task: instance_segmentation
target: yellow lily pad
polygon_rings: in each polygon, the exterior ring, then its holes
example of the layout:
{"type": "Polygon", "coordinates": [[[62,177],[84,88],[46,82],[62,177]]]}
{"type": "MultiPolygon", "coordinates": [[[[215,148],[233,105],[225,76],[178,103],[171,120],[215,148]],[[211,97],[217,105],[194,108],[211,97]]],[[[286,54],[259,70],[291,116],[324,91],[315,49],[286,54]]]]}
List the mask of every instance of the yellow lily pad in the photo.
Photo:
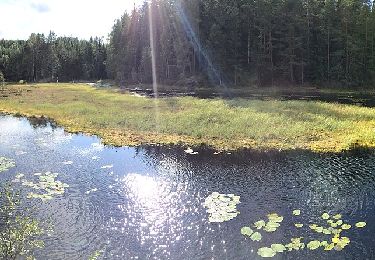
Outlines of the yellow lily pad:
{"type": "Polygon", "coordinates": [[[241,234],[247,236],[251,236],[254,232],[250,227],[242,227],[241,230],[241,234]]]}
{"type": "Polygon", "coordinates": [[[257,254],[258,252],[258,255],[264,258],[271,258],[275,256],[276,254],[276,252],[271,248],[265,247],[261,247],[263,248],[259,248],[257,254]]]}
{"type": "Polygon", "coordinates": [[[260,240],[261,242],[262,236],[259,232],[256,232],[254,233],[250,236],[251,240],[259,242],[260,240]]]}
{"type": "Polygon", "coordinates": [[[281,253],[285,251],[286,249],[286,247],[284,245],[280,244],[272,244],[271,247],[272,250],[278,253],[281,253]]]}
{"type": "Polygon", "coordinates": [[[315,250],[319,248],[321,244],[320,241],[316,240],[312,241],[311,241],[307,244],[307,248],[310,250],[315,250]]]}
{"type": "Polygon", "coordinates": [[[293,215],[298,216],[300,216],[301,212],[300,210],[293,210],[292,214],[293,212],[293,215]]]}
{"type": "Polygon", "coordinates": [[[296,222],[295,227],[300,228],[301,228],[305,225],[298,223],[297,224],[296,222]]]}
{"type": "Polygon", "coordinates": [[[344,224],[340,227],[344,230],[349,230],[351,227],[351,225],[349,224],[344,224]]]}
{"type": "Polygon", "coordinates": [[[321,217],[323,218],[321,219],[328,220],[330,217],[331,216],[327,213],[323,213],[321,217]]]}
{"type": "Polygon", "coordinates": [[[359,222],[354,225],[358,228],[363,228],[367,225],[366,222],[359,222]]]}
{"type": "Polygon", "coordinates": [[[338,220],[342,218],[342,215],[341,214],[337,214],[333,216],[333,219],[338,220]]]}

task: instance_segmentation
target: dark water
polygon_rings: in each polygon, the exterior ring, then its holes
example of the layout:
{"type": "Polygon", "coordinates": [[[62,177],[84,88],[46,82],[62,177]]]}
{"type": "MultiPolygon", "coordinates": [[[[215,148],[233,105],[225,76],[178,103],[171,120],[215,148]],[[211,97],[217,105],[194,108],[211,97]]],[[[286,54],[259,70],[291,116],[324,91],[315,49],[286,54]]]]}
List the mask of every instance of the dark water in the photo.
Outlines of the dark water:
{"type": "Polygon", "coordinates": [[[13,179],[16,173],[20,172],[31,178],[34,173],[50,171],[60,173],[58,179],[70,185],[65,194],[45,203],[33,200],[34,204],[39,207],[39,219],[44,220],[51,219],[55,226],[53,236],[45,238],[46,247],[34,253],[38,259],[86,259],[96,250],[105,250],[101,259],[260,259],[256,250],[261,246],[269,246],[273,243],[286,243],[293,237],[304,237],[306,242],[314,238],[328,240],[328,236],[311,233],[307,226],[298,231],[292,224],[296,222],[291,215],[292,209],[301,209],[303,216],[299,222],[306,223],[320,223],[320,216],[325,211],[342,214],[345,221],[353,224],[359,221],[367,221],[367,227],[361,230],[353,228],[344,234],[353,242],[341,252],[326,252],[320,249],[314,251],[302,250],[277,255],[274,259],[375,259],[375,155],[371,153],[356,155],[320,155],[302,152],[269,154],[242,153],[214,155],[212,151],[200,151],[200,155],[186,155],[181,148],[156,147],[132,148],[113,148],[101,146],[99,138],[65,133],[63,129],[53,127],[49,124],[6,116],[0,116],[0,156],[16,159],[17,167],[0,175],[1,182],[13,179]],[[241,195],[241,203],[238,207],[241,214],[232,221],[220,224],[208,223],[208,216],[201,203],[213,191],[241,195]],[[262,218],[273,211],[285,217],[281,227],[276,233],[265,234],[261,243],[251,242],[240,234],[240,228],[262,218]],[[64,161],[72,161],[72,165],[64,165],[64,161]],[[113,168],[101,169],[107,165],[113,165],[113,168]],[[86,193],[94,188],[97,192],[86,193]]]}

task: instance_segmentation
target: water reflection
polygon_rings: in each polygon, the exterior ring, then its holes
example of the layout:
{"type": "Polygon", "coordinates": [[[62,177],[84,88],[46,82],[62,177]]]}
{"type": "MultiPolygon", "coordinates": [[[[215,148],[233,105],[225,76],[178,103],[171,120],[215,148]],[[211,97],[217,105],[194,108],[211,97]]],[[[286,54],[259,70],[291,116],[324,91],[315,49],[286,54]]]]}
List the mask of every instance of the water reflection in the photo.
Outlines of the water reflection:
{"type": "Polygon", "coordinates": [[[181,147],[167,147],[112,148],[103,146],[98,138],[69,134],[48,124],[41,127],[33,127],[26,119],[1,116],[0,121],[0,155],[15,159],[17,167],[0,176],[2,182],[13,178],[16,173],[24,173],[26,178],[33,173],[51,171],[60,173],[59,178],[70,187],[63,196],[46,203],[34,203],[40,210],[39,215],[41,219],[52,219],[55,224],[55,233],[46,239],[46,248],[36,253],[38,259],[85,259],[94,251],[104,249],[104,259],[258,259],[256,252],[258,245],[250,243],[240,235],[240,227],[263,218],[267,213],[276,212],[285,217],[284,224],[277,233],[264,237],[262,245],[289,241],[292,236],[303,236],[309,239],[312,233],[304,229],[297,233],[290,213],[294,209],[301,209],[305,223],[317,221],[323,211],[341,213],[349,223],[365,220],[368,224],[365,230],[351,232],[350,237],[353,243],[342,252],[307,251],[295,252],[279,257],[289,259],[375,259],[373,231],[375,219],[375,155],[371,153],[356,155],[319,155],[303,152],[265,154],[250,152],[214,155],[213,151],[202,149],[198,155],[187,155],[181,147]],[[241,204],[237,206],[241,213],[234,221],[218,224],[210,224],[202,204],[207,195],[214,191],[227,194],[232,193],[241,196],[241,204]],[[105,168],[106,164],[114,167],[105,168]]]}

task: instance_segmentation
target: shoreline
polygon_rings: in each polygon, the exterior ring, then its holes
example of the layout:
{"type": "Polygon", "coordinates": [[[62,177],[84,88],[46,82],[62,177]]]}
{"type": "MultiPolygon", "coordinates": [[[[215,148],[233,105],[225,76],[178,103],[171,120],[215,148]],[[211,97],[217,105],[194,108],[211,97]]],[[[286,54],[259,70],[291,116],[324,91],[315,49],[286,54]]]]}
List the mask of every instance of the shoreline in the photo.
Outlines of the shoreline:
{"type": "Polygon", "coordinates": [[[31,86],[7,86],[11,88],[19,88],[21,95],[0,98],[0,112],[28,117],[44,117],[54,121],[68,132],[95,135],[101,138],[104,144],[116,146],[165,145],[173,145],[197,147],[206,146],[219,151],[233,151],[247,149],[261,152],[274,151],[303,150],[322,153],[334,153],[359,149],[375,148],[375,109],[348,105],[334,104],[312,101],[249,101],[241,99],[227,100],[216,99],[204,100],[189,97],[167,98],[160,100],[141,98],[119,93],[115,90],[97,89],[79,84],[39,84],[31,86]],[[323,109],[328,109],[337,114],[333,115],[323,109]],[[122,108],[132,110],[127,112],[122,112],[122,108]],[[330,121],[328,125],[318,125],[330,121]],[[314,126],[318,129],[309,129],[314,126]],[[258,134],[252,136],[254,131],[258,134]],[[116,105],[123,106],[119,109],[116,105]]]}

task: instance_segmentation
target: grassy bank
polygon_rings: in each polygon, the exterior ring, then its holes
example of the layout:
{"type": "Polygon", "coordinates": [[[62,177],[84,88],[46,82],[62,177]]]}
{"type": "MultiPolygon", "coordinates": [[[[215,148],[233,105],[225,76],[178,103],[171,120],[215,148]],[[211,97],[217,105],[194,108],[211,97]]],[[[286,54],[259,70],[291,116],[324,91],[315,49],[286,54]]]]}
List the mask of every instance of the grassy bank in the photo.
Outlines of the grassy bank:
{"type": "Polygon", "coordinates": [[[146,143],[199,145],[204,143],[219,149],[253,148],[259,150],[281,149],[279,150],[302,149],[324,152],[336,152],[358,147],[375,147],[375,109],[328,103],[300,101],[252,101],[240,99],[230,100],[204,100],[190,97],[176,98],[168,98],[157,100],[122,94],[113,89],[99,90],[82,84],[40,84],[33,86],[7,86],[7,91],[22,95],[0,95],[0,111],[16,114],[42,116],[51,118],[71,132],[83,132],[101,136],[105,143],[116,145],[137,145],[146,143]]]}

